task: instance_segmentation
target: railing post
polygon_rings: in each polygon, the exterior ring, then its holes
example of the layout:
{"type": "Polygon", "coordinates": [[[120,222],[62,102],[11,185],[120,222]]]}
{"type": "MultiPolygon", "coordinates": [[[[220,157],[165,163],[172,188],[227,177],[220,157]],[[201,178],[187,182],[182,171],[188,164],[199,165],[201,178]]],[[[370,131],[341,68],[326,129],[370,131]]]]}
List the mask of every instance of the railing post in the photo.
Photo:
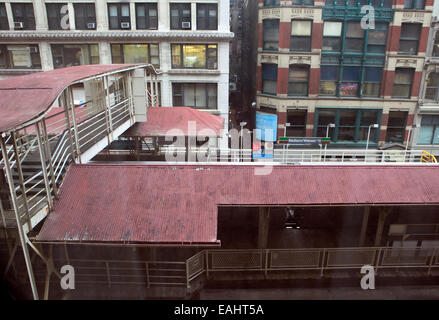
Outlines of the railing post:
{"type": "Polygon", "coordinates": [[[26,235],[23,230],[20,217],[19,216],[18,206],[11,169],[7,152],[6,145],[4,141],[4,136],[0,136],[0,146],[2,154],[4,161],[4,165],[8,182],[10,192],[11,196],[11,200],[14,208],[14,212],[21,245],[23,252],[27,270],[32,291],[34,300],[38,300],[39,298],[35,280],[33,272],[26,239],[26,235]]]}
{"type": "Polygon", "coordinates": [[[265,252],[265,278],[267,278],[268,272],[268,265],[269,251],[270,253],[269,249],[266,249],[265,252]]]}
{"type": "MultiPolygon", "coordinates": [[[[19,179],[20,187],[22,193],[23,205],[25,209],[26,216],[29,229],[30,231],[32,228],[31,223],[31,219],[29,211],[28,202],[26,192],[26,190],[23,177],[23,173],[21,165],[21,162],[18,150],[16,137],[16,133],[15,131],[11,133],[11,134],[13,146],[13,150],[15,154],[15,156],[17,171],[19,179]]],[[[6,224],[5,227],[6,229],[6,224]]]]}
{"type": "Polygon", "coordinates": [[[433,248],[433,250],[430,260],[428,270],[428,275],[431,275],[431,270],[432,266],[435,261],[436,257],[436,252],[439,256],[439,250],[437,248],[433,248]]]}
{"type": "Polygon", "coordinates": [[[81,155],[79,142],[78,131],[74,102],[73,98],[73,94],[71,89],[70,86],[67,90],[67,94],[68,104],[70,105],[72,113],[72,118],[74,130],[74,135],[76,150],[78,158],[79,163],[81,163],[81,155]]]}
{"type": "Polygon", "coordinates": [[[185,266],[186,270],[186,286],[188,290],[190,288],[189,273],[189,259],[187,259],[186,262],[185,266]]]}
{"type": "Polygon", "coordinates": [[[206,275],[207,279],[209,279],[209,257],[208,259],[209,254],[209,250],[207,250],[205,251],[205,255],[206,275]]]}
{"type": "Polygon", "coordinates": [[[109,264],[106,260],[105,264],[106,266],[107,277],[108,287],[111,288],[111,278],[109,264]]]}
{"type": "Polygon", "coordinates": [[[326,249],[323,249],[323,252],[321,266],[321,277],[323,277],[323,275],[325,264],[326,253],[326,249]]]}
{"type": "Polygon", "coordinates": [[[49,180],[46,166],[46,162],[44,150],[42,143],[42,139],[40,131],[38,121],[35,125],[35,129],[36,129],[38,143],[39,149],[40,159],[42,167],[43,174],[46,192],[49,209],[52,209],[53,205],[50,188],[50,184],[49,180]]]}
{"type": "MultiPolygon", "coordinates": [[[[108,123],[107,124],[109,132],[108,133],[112,140],[113,140],[113,126],[111,112],[111,104],[109,86],[110,86],[108,76],[105,76],[104,79],[106,86],[107,104],[108,119],[108,123]]],[[[108,141],[109,143],[110,145],[110,141],[108,141]]],[[[107,138],[110,139],[110,137],[107,138]]]]}
{"type": "Polygon", "coordinates": [[[64,105],[65,118],[66,122],[66,127],[68,131],[70,147],[71,150],[70,151],[72,157],[72,161],[75,161],[75,150],[73,146],[72,130],[71,129],[69,113],[67,100],[66,93],[65,91],[62,96],[62,100],[64,105]]]}
{"type": "Polygon", "coordinates": [[[147,288],[150,288],[150,283],[149,270],[149,266],[148,262],[145,262],[146,275],[147,283],[147,288]]]}
{"type": "Polygon", "coordinates": [[[43,136],[45,139],[45,143],[46,149],[45,147],[46,152],[46,156],[49,162],[49,170],[50,174],[55,198],[58,199],[58,189],[56,184],[55,175],[53,164],[51,151],[50,144],[48,138],[47,129],[45,119],[43,119],[42,122],[43,136]]]}
{"type": "Polygon", "coordinates": [[[378,254],[376,259],[375,270],[375,274],[378,274],[378,269],[380,265],[378,264],[380,264],[380,260],[382,255],[382,247],[378,248],[378,254]]]}

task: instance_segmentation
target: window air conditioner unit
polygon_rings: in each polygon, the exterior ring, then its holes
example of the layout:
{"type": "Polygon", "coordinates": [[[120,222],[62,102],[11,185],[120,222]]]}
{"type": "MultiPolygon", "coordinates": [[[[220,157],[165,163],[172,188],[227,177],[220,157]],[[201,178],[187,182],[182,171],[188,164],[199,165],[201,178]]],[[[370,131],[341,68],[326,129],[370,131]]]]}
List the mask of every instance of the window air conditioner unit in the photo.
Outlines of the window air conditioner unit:
{"type": "Polygon", "coordinates": [[[24,25],[23,27],[23,22],[14,22],[14,29],[23,29],[24,25]]]}
{"type": "Polygon", "coordinates": [[[38,47],[30,47],[30,53],[38,53],[38,47]]]}
{"type": "Polygon", "coordinates": [[[189,22],[182,22],[182,29],[190,29],[191,27],[191,23],[189,22]]]}
{"type": "Polygon", "coordinates": [[[129,29],[130,27],[130,23],[128,22],[122,22],[121,24],[121,28],[124,29],[129,29]]]}
{"type": "Polygon", "coordinates": [[[96,24],[94,23],[87,23],[87,29],[95,29],[96,28],[96,24]]]}

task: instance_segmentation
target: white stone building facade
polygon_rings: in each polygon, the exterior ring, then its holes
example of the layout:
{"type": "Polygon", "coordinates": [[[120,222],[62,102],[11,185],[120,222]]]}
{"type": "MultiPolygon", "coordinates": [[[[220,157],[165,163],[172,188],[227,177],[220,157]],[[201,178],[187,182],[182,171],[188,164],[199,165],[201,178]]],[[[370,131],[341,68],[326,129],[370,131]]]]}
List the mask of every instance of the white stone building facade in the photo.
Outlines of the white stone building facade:
{"type": "MultiPolygon", "coordinates": [[[[12,76],[80,64],[143,63],[152,63],[161,74],[159,78],[159,102],[161,106],[189,106],[224,117],[226,133],[228,129],[229,101],[229,44],[234,34],[230,32],[229,13],[229,0],[146,0],[140,1],[128,0],[19,0],[7,0],[0,3],[0,79],[12,76]]],[[[220,146],[227,147],[227,139],[221,139],[220,146]]]]}

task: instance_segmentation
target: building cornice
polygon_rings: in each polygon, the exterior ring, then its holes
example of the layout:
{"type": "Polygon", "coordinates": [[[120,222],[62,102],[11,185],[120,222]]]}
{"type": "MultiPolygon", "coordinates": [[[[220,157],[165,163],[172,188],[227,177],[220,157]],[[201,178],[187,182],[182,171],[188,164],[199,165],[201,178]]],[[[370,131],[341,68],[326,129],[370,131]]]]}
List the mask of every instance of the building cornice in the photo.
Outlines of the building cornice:
{"type": "Polygon", "coordinates": [[[50,40],[54,41],[77,40],[93,41],[94,40],[140,40],[163,41],[183,40],[194,41],[229,41],[234,38],[234,33],[230,32],[194,31],[120,31],[118,30],[106,31],[33,31],[0,31],[0,39],[8,41],[21,41],[26,40],[31,41],[50,40]]]}

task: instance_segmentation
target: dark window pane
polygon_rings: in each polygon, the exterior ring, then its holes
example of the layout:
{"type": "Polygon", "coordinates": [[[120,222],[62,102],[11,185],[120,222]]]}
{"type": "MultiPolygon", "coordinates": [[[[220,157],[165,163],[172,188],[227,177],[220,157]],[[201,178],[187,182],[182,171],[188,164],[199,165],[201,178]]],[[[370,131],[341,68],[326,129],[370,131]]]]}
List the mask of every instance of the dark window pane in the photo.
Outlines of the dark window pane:
{"type": "Polygon", "coordinates": [[[382,68],[368,67],[365,69],[364,81],[371,82],[381,82],[382,78],[382,73],[383,69],[382,68]]]}
{"type": "Polygon", "coordinates": [[[339,52],[341,47],[341,40],[338,38],[324,38],[323,41],[322,46],[322,50],[325,51],[332,51],[339,52]]]}
{"type": "Polygon", "coordinates": [[[342,76],[343,81],[359,81],[360,79],[360,67],[344,67],[343,72],[343,78],[342,76]]]}
{"type": "Polygon", "coordinates": [[[320,72],[321,72],[320,75],[321,80],[337,80],[338,78],[338,70],[339,70],[337,66],[322,66],[320,72]]]}

